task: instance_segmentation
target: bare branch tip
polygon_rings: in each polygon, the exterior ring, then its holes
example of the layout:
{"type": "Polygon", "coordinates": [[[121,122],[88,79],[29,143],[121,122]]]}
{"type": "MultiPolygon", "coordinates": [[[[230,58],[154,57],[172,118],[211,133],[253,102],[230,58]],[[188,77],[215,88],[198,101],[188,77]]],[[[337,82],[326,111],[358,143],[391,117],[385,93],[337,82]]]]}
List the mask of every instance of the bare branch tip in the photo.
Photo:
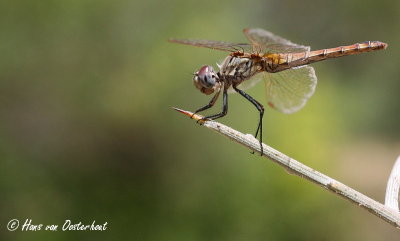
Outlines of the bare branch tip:
{"type": "Polygon", "coordinates": [[[206,120],[203,120],[203,116],[199,115],[189,111],[183,110],[175,107],[171,107],[175,110],[185,115],[190,117],[190,118],[200,122],[201,123],[202,123],[206,120]]]}

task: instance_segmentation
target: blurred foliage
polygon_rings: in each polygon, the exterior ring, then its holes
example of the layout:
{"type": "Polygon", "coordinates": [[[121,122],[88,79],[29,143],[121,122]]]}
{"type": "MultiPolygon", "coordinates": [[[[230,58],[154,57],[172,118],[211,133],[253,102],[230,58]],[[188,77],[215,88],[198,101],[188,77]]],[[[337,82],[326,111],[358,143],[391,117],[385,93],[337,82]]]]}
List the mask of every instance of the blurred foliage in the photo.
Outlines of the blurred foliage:
{"type": "MultiPolygon", "coordinates": [[[[281,168],[202,128],[171,110],[171,106],[194,110],[209,100],[192,87],[191,74],[203,64],[212,64],[223,59],[226,53],[171,44],[166,41],[169,37],[198,38],[243,42],[242,29],[246,27],[262,27],[301,44],[311,45],[313,49],[332,47],[370,40],[380,40],[390,44],[387,50],[314,64],[320,81],[317,91],[303,110],[293,115],[284,115],[267,109],[264,134],[266,142],[281,151],[370,195],[378,200],[382,200],[387,176],[399,149],[400,89],[399,49],[400,2],[391,0],[373,1],[342,0],[334,1],[257,0],[241,1],[125,1],[92,1],[17,0],[0,2],[0,189],[2,196],[0,208],[1,237],[5,240],[322,240],[392,240],[400,235],[392,227],[366,212],[296,177],[287,175],[281,168]],[[12,218],[32,219],[32,223],[61,224],[67,219],[84,223],[109,222],[107,231],[10,232],[4,227],[12,218]]],[[[257,118],[256,110],[238,95],[231,95],[229,115],[221,121],[241,131],[251,133],[255,130],[257,118]]],[[[262,84],[248,93],[263,101],[263,89],[262,84]]],[[[219,110],[220,104],[210,112],[219,110]]]]}

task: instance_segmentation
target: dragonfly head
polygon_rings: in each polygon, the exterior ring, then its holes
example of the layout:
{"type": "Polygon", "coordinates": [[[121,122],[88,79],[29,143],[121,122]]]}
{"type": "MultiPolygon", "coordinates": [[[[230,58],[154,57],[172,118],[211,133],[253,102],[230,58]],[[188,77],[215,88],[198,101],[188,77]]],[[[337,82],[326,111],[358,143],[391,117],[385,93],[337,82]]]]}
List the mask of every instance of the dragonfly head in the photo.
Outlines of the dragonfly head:
{"type": "Polygon", "coordinates": [[[195,72],[193,78],[194,84],[196,87],[198,89],[203,93],[208,95],[213,93],[216,89],[217,91],[221,86],[218,75],[211,66],[207,65],[204,65],[199,71],[195,72]]]}

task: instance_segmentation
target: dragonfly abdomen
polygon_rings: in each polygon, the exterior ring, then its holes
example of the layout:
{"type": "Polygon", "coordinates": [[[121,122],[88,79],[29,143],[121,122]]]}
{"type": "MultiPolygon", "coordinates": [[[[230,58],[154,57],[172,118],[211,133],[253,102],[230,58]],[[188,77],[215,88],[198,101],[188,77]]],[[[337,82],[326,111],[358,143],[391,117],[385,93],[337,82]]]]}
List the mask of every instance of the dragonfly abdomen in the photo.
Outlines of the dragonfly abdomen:
{"type": "MultiPolygon", "coordinates": [[[[309,57],[304,60],[306,64],[307,64],[323,60],[330,58],[342,57],[343,56],[352,55],[361,53],[374,51],[377,50],[384,49],[388,46],[386,45],[388,44],[377,41],[366,41],[368,42],[359,43],[351,45],[338,47],[313,51],[309,51],[309,57]]],[[[307,57],[305,52],[303,56],[307,57]]],[[[300,61],[301,60],[301,56],[299,56],[300,61]]]]}
{"type": "Polygon", "coordinates": [[[351,45],[338,47],[298,53],[278,54],[271,54],[272,59],[269,64],[272,69],[273,70],[269,72],[278,72],[287,69],[295,67],[309,64],[331,58],[335,58],[344,56],[351,55],[378,50],[385,49],[388,45],[385,43],[377,41],[366,41],[368,42],[358,43],[351,45]]]}

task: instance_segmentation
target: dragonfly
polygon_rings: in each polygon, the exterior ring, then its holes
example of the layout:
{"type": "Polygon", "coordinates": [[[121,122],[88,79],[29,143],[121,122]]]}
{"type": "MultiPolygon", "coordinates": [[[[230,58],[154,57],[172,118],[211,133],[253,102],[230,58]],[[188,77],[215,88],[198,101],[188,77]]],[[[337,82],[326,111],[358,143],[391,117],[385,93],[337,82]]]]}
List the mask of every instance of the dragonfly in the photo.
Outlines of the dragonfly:
{"type": "Polygon", "coordinates": [[[264,81],[267,104],[274,109],[283,113],[288,114],[296,112],[302,108],[314,93],[317,83],[317,79],[314,68],[307,65],[312,63],[328,59],[385,49],[389,45],[379,41],[368,41],[351,45],[337,47],[311,51],[309,46],[299,45],[263,29],[257,28],[243,29],[244,34],[250,43],[232,43],[228,42],[194,39],[169,39],[170,42],[229,52],[228,56],[217,66],[219,70],[215,70],[211,65],[205,65],[193,74],[193,81],[196,88],[202,93],[208,95],[214,94],[208,104],[198,109],[193,113],[197,113],[212,108],[222,92],[223,93],[222,112],[204,117],[203,120],[214,120],[225,116],[228,111],[228,93],[238,93],[254,105],[260,114],[257,127],[254,137],[259,137],[261,155],[263,154],[262,143],[262,125],[264,113],[264,106],[244,91],[255,85],[260,81],[264,81]]]}

